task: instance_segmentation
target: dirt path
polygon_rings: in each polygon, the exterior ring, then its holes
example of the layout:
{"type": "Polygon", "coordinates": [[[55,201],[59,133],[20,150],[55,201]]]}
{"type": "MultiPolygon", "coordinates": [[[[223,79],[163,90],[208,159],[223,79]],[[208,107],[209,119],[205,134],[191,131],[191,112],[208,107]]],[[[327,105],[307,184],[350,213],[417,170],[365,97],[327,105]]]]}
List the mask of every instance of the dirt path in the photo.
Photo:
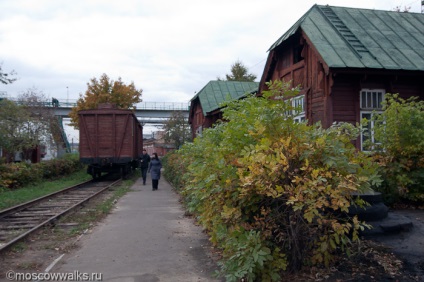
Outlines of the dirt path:
{"type": "Polygon", "coordinates": [[[392,212],[408,218],[412,222],[413,226],[411,230],[387,235],[378,235],[368,238],[383,244],[392,250],[393,253],[403,260],[406,273],[415,273],[420,280],[416,281],[424,281],[424,210],[397,210],[392,212]]]}

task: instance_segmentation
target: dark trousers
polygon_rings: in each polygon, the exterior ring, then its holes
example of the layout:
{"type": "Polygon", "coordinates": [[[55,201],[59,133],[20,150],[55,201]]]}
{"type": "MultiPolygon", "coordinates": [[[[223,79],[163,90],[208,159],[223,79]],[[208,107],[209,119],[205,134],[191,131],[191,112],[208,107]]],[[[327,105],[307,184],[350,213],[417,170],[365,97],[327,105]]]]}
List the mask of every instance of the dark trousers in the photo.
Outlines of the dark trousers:
{"type": "Polygon", "coordinates": [[[146,180],[148,168],[147,167],[145,168],[141,168],[141,175],[143,180],[143,184],[146,184],[146,180]]]}
{"type": "Polygon", "coordinates": [[[157,190],[158,188],[159,179],[152,179],[152,186],[153,190],[157,190]]]}

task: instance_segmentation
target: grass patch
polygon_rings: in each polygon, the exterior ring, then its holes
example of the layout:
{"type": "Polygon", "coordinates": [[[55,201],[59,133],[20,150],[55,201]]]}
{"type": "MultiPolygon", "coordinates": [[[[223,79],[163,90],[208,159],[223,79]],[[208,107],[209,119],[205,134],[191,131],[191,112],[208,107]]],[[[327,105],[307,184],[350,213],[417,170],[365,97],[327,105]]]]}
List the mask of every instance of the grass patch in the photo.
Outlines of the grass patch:
{"type": "Polygon", "coordinates": [[[23,203],[48,194],[77,184],[91,179],[90,175],[86,173],[86,168],[81,169],[81,170],[69,175],[62,177],[59,179],[50,181],[46,181],[25,186],[21,188],[13,190],[9,190],[0,192],[0,210],[1,210],[23,203]]]}

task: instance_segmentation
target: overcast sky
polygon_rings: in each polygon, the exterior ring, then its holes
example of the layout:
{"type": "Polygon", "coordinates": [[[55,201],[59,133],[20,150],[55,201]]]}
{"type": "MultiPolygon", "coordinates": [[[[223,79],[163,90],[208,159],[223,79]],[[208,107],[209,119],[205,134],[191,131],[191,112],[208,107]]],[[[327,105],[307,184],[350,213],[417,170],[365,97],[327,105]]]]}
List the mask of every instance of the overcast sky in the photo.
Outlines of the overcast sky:
{"type": "Polygon", "coordinates": [[[0,62],[4,71],[16,70],[18,81],[8,85],[0,84],[0,91],[6,91],[9,97],[15,97],[20,93],[34,87],[50,98],[75,100],[84,93],[91,78],[99,78],[104,72],[114,81],[120,76],[125,83],[135,82],[135,87],[143,89],[142,100],[148,102],[187,102],[210,81],[229,73],[231,66],[238,59],[260,80],[269,47],[315,4],[386,10],[393,10],[396,6],[411,7],[410,12],[421,12],[421,0],[352,0],[348,1],[340,0],[300,0],[294,1],[272,0],[77,0],[0,0],[0,62]]]}
{"type": "Polygon", "coordinates": [[[269,0],[138,0],[36,0],[0,0],[0,59],[4,71],[16,70],[18,81],[9,85],[0,85],[0,91],[7,91],[8,95],[14,97],[19,93],[33,87],[43,92],[49,97],[77,99],[80,93],[84,93],[90,78],[99,77],[104,73],[114,80],[120,76],[125,83],[134,82],[136,87],[143,89],[142,100],[150,102],[157,101],[188,102],[194,94],[210,81],[229,73],[231,65],[237,60],[242,61],[246,67],[260,79],[267,56],[267,50],[276,40],[316,3],[338,6],[390,10],[397,6],[411,6],[411,12],[420,12],[421,0],[387,0],[315,1],[299,0],[295,1],[269,0]]]}

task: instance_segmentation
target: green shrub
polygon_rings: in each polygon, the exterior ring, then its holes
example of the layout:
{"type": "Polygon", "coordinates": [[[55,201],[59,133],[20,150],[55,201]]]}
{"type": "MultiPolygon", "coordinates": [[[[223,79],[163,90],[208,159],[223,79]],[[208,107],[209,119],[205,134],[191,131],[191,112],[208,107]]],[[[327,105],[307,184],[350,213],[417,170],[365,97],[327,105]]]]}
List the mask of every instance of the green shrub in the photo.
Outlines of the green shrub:
{"type": "Polygon", "coordinates": [[[79,158],[77,154],[65,154],[62,158],[50,160],[33,165],[39,168],[42,174],[42,179],[53,179],[63,175],[66,175],[76,171],[82,168],[82,164],[79,162],[79,158]]]}
{"type": "Polygon", "coordinates": [[[175,189],[179,190],[185,186],[184,175],[186,175],[186,170],[188,165],[187,162],[187,158],[183,159],[178,153],[177,151],[171,151],[165,155],[162,159],[164,170],[164,177],[172,184],[175,189]]]}
{"type": "Polygon", "coordinates": [[[24,162],[20,163],[0,164],[0,189],[15,189],[31,183],[35,183],[45,179],[53,179],[76,171],[82,168],[82,165],[79,161],[78,155],[70,154],[63,157],[64,158],[49,160],[34,164],[29,164],[24,162]]]}
{"type": "Polygon", "coordinates": [[[285,270],[287,266],[287,261],[284,254],[276,247],[273,252],[265,245],[266,241],[263,240],[259,231],[241,229],[233,231],[231,235],[225,241],[224,248],[224,256],[229,258],[223,263],[218,263],[221,265],[223,273],[226,273],[226,281],[238,281],[240,277],[246,277],[247,281],[251,282],[256,281],[277,281],[280,279],[279,270],[285,270]],[[237,249],[237,253],[233,252],[237,249]]]}
{"type": "Polygon", "coordinates": [[[1,176],[0,187],[5,188],[15,189],[27,184],[37,182],[41,180],[42,178],[38,167],[34,167],[30,164],[23,162],[19,163],[4,164],[0,165],[0,172],[1,176]]]}
{"type": "Polygon", "coordinates": [[[197,217],[200,223],[208,230],[212,242],[223,250],[222,269],[229,282],[244,278],[250,281],[277,281],[280,274],[287,269],[296,271],[304,264],[332,264],[335,254],[341,251],[349,252],[350,242],[359,240],[357,232],[365,226],[355,218],[349,218],[345,216],[351,204],[364,205],[362,201],[352,198],[352,193],[371,189],[371,185],[378,185],[377,165],[369,158],[356,150],[351,141],[357,138],[359,129],[349,124],[340,124],[324,130],[319,124],[311,126],[295,122],[292,114],[299,110],[283,101],[282,97],[290,97],[298,93],[298,89],[289,89],[288,84],[278,81],[268,84],[270,90],[262,92],[263,98],[252,97],[228,103],[223,110],[223,118],[227,121],[204,131],[202,137],[197,137],[192,144],[184,145],[172,159],[187,170],[182,182],[182,192],[187,206],[197,217]]]}
{"type": "Polygon", "coordinates": [[[398,94],[386,94],[386,101],[383,102],[383,113],[379,115],[375,115],[373,120],[375,125],[374,132],[378,144],[373,144],[376,150],[374,157],[379,163],[384,182],[379,189],[390,203],[403,199],[424,203],[424,101],[417,101],[418,98],[414,97],[407,99],[407,100],[400,98],[398,94]]]}

